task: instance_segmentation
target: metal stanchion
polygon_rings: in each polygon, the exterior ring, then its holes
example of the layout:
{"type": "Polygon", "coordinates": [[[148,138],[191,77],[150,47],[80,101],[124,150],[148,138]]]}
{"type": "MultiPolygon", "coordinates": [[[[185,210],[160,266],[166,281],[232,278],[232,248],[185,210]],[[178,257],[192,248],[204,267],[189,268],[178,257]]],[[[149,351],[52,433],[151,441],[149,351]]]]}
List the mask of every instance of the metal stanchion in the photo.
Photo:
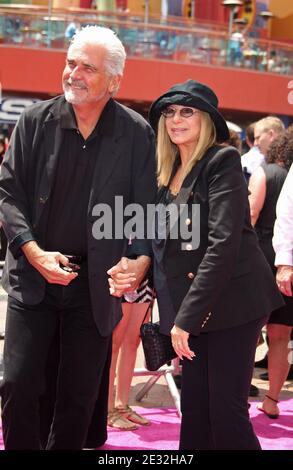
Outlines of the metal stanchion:
{"type": "Polygon", "coordinates": [[[168,387],[178,413],[179,417],[181,417],[180,400],[180,395],[176,386],[173,375],[179,373],[179,358],[177,358],[172,361],[170,365],[163,366],[163,367],[156,371],[150,371],[145,368],[138,368],[134,370],[134,376],[146,376],[151,375],[150,379],[146,383],[137,394],[135,398],[137,401],[141,401],[143,397],[147,394],[154,384],[158,381],[160,377],[164,377],[166,381],[168,387]]]}

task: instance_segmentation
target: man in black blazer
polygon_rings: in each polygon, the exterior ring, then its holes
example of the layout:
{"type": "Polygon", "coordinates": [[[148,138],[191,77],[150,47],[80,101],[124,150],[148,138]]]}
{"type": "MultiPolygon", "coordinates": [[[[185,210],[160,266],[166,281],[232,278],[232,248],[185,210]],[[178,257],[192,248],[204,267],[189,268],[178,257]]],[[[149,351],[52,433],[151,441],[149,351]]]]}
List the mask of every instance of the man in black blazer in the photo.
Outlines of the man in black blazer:
{"type": "MultiPolygon", "coordinates": [[[[125,61],[125,53],[122,43],[110,29],[91,26],[84,28],[75,36],[69,48],[63,75],[64,95],[33,105],[23,113],[15,129],[1,170],[1,218],[9,244],[3,278],[3,284],[9,296],[8,301],[4,359],[4,378],[1,389],[4,440],[6,449],[80,449],[84,446],[96,399],[101,401],[101,423],[95,423],[102,428],[101,434],[106,435],[107,379],[111,356],[111,333],[121,318],[120,300],[109,294],[107,272],[112,267],[118,264],[126,251],[127,238],[123,231],[123,208],[133,201],[143,207],[154,200],[155,188],[154,136],[151,128],[141,116],[114,101],[112,97],[119,88],[125,61]],[[46,369],[52,350],[55,354],[60,346],[58,359],[57,386],[53,380],[53,390],[56,396],[47,444],[41,436],[43,423],[39,411],[42,396],[46,391],[46,369]],[[98,223],[104,207],[110,209],[110,217],[106,218],[105,227],[98,223]],[[117,215],[116,195],[123,203],[117,215]],[[120,216],[120,227],[114,226],[120,216]]],[[[145,275],[150,261],[148,243],[142,240],[134,240],[132,246],[136,260],[129,260],[128,265],[137,285],[145,275]]]]}

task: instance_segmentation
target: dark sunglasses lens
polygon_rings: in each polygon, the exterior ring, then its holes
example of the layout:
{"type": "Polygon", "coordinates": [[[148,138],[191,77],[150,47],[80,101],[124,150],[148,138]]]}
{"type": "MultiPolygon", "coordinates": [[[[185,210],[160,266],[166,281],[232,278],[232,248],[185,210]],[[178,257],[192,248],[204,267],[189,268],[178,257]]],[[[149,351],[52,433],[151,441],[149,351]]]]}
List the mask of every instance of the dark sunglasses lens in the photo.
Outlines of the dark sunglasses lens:
{"type": "Polygon", "coordinates": [[[180,111],[180,115],[183,117],[187,118],[192,116],[194,113],[193,109],[189,108],[182,108],[180,111]]]}
{"type": "Polygon", "coordinates": [[[168,118],[169,117],[173,117],[175,113],[175,110],[171,108],[168,108],[162,111],[163,116],[168,118]]]}

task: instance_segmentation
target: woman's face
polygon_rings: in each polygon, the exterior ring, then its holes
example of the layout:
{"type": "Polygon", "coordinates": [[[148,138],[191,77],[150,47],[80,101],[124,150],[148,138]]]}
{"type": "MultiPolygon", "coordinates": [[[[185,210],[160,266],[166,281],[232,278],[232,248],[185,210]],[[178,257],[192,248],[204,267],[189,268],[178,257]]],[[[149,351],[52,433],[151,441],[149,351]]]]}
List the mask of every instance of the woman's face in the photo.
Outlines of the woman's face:
{"type": "Polygon", "coordinates": [[[200,135],[201,125],[201,112],[195,108],[186,106],[176,105],[169,105],[163,113],[165,119],[166,129],[171,140],[175,144],[180,148],[180,146],[196,147],[200,135]]]}

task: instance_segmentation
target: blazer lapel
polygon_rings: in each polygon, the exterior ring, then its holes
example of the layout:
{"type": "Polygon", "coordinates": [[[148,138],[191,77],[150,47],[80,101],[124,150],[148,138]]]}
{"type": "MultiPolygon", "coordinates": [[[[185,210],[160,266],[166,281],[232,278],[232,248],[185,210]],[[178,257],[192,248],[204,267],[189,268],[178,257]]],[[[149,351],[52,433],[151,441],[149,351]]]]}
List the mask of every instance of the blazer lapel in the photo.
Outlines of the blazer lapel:
{"type": "Polygon", "coordinates": [[[115,129],[115,121],[112,128],[117,131],[112,133],[106,132],[101,135],[101,141],[97,157],[97,161],[95,167],[92,185],[89,200],[88,211],[90,212],[93,206],[96,202],[102,190],[109,181],[119,158],[122,158],[125,151],[124,147],[121,143],[121,139],[123,136],[123,131],[119,125],[119,129],[115,129]]]}
{"type": "Polygon", "coordinates": [[[37,224],[39,220],[46,203],[50,195],[52,187],[54,174],[63,138],[63,132],[59,124],[59,119],[55,118],[52,118],[44,122],[44,139],[45,145],[46,163],[42,178],[40,185],[40,192],[38,195],[38,199],[36,209],[36,214],[35,218],[37,224]]]}
{"type": "Polygon", "coordinates": [[[175,215],[179,215],[176,217],[170,217],[170,224],[167,231],[167,239],[178,221],[184,209],[184,205],[188,202],[188,200],[192,193],[192,191],[201,172],[206,165],[212,158],[219,148],[218,146],[214,146],[209,149],[201,160],[200,160],[186,177],[178,194],[176,198],[172,202],[175,211],[176,208],[175,215]]]}

